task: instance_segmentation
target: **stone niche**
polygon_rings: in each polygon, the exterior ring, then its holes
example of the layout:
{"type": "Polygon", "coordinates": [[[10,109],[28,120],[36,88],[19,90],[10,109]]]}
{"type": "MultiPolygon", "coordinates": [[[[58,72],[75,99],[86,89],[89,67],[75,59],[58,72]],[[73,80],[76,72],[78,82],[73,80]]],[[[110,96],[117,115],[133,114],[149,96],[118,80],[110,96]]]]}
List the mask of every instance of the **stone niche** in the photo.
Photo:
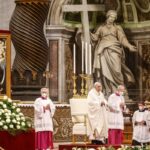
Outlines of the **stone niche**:
{"type": "Polygon", "coordinates": [[[136,53],[132,53],[127,50],[126,53],[126,62],[129,67],[134,75],[135,79],[135,84],[131,86],[129,86],[128,91],[129,91],[129,95],[134,102],[136,101],[143,100],[150,100],[149,93],[150,95],[150,90],[149,92],[150,86],[150,28],[148,27],[141,27],[139,28],[129,29],[125,29],[126,34],[130,42],[136,46],[137,47],[137,51],[136,53]]]}

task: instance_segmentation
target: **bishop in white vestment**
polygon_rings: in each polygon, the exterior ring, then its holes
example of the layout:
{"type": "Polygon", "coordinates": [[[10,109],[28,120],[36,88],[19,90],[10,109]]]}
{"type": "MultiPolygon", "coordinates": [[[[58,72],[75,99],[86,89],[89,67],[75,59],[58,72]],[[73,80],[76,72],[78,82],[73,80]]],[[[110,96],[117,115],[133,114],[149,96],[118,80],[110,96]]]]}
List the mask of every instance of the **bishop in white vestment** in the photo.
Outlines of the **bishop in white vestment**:
{"type": "Polygon", "coordinates": [[[143,102],[139,102],[138,104],[139,110],[135,111],[133,115],[132,122],[133,120],[133,136],[132,145],[140,145],[142,146],[144,144],[149,144],[150,142],[150,127],[149,122],[150,116],[149,112],[150,113],[148,110],[145,110],[144,105],[144,103],[143,102]]]}
{"type": "Polygon", "coordinates": [[[106,137],[107,139],[108,137],[108,130],[107,113],[107,101],[106,101],[104,96],[102,92],[101,91],[102,88],[100,83],[98,82],[97,81],[94,85],[94,87],[88,94],[88,117],[90,124],[90,126],[89,139],[92,140],[104,141],[106,137]]]}
{"type": "Polygon", "coordinates": [[[53,148],[53,135],[52,137],[53,129],[53,125],[52,118],[54,114],[55,110],[55,106],[52,101],[48,96],[48,89],[46,88],[42,88],[41,91],[41,97],[40,97],[35,100],[34,107],[35,112],[34,115],[34,119],[35,133],[36,131],[35,138],[35,146],[36,150],[48,150],[52,148],[53,148]]]}

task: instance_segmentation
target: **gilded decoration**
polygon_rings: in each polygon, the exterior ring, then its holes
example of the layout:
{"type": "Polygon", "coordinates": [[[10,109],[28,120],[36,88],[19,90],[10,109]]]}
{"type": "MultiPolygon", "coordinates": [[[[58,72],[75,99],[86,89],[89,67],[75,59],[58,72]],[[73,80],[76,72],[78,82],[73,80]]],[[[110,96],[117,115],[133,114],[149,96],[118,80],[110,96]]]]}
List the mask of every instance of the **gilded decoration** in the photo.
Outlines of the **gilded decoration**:
{"type": "MultiPolygon", "coordinates": [[[[54,127],[54,141],[56,142],[71,141],[72,137],[72,124],[70,112],[70,107],[66,106],[63,107],[59,106],[61,107],[56,107],[56,111],[53,119],[54,127]]],[[[33,104],[29,107],[24,107],[20,106],[22,113],[29,117],[33,120],[34,118],[34,113],[33,104]]]]}
{"type": "Polygon", "coordinates": [[[4,95],[8,95],[6,96],[11,97],[11,71],[10,73],[11,68],[10,63],[11,65],[11,44],[9,43],[11,43],[10,39],[11,41],[11,36],[9,31],[1,30],[0,31],[0,96],[1,94],[4,95]]]}

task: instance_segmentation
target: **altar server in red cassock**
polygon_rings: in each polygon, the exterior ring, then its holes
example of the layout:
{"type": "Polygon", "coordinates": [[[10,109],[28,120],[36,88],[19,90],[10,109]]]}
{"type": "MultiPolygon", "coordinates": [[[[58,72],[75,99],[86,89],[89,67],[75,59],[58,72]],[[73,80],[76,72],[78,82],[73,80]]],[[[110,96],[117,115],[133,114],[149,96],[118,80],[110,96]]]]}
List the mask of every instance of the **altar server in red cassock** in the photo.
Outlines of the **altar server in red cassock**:
{"type": "Polygon", "coordinates": [[[108,134],[108,144],[115,145],[121,145],[123,141],[123,136],[124,124],[123,111],[125,110],[126,104],[125,106],[125,101],[123,95],[125,91],[125,87],[121,85],[120,85],[115,93],[111,94],[108,99],[108,106],[110,110],[108,114],[108,129],[109,127],[108,134]]]}
{"type": "Polygon", "coordinates": [[[34,117],[35,132],[35,149],[38,150],[49,150],[53,148],[53,125],[52,118],[54,114],[55,110],[55,106],[52,101],[49,97],[49,93],[47,88],[42,88],[41,91],[41,97],[40,97],[35,100],[34,107],[34,112],[35,110],[34,117]]]}

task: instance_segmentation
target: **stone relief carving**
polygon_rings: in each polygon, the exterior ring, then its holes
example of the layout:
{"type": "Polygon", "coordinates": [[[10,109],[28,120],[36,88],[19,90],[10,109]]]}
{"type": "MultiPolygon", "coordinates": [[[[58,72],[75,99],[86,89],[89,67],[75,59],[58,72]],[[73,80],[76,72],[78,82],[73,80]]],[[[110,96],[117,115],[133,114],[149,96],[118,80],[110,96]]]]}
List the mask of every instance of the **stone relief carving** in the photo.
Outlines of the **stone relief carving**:
{"type": "Polygon", "coordinates": [[[126,1],[128,0],[123,0],[122,3],[123,10],[124,16],[125,23],[126,22],[133,22],[137,23],[138,22],[149,21],[150,19],[150,1],[148,0],[140,1],[142,0],[132,0],[126,1]]]}
{"type": "Polygon", "coordinates": [[[141,11],[143,13],[149,13],[150,11],[150,1],[148,0],[140,1],[142,0],[133,0],[135,5],[137,9],[141,11]]]}
{"type": "Polygon", "coordinates": [[[147,41],[141,42],[140,42],[142,54],[142,66],[141,66],[143,70],[142,71],[142,87],[141,87],[143,90],[143,96],[144,96],[146,100],[150,100],[150,95],[149,97],[150,93],[150,42],[148,39],[147,41]]]}

